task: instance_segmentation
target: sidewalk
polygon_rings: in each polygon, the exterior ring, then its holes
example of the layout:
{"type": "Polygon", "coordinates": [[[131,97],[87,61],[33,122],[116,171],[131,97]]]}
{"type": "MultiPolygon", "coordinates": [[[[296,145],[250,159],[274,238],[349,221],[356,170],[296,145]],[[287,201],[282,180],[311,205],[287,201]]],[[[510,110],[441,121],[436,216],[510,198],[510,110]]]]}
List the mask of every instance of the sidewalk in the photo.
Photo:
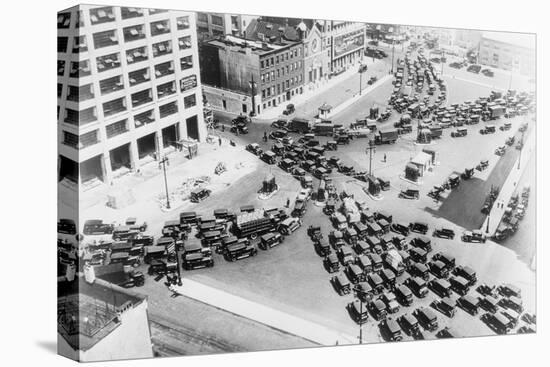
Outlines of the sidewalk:
{"type": "Polygon", "coordinates": [[[507,205],[512,195],[517,188],[517,184],[526,168],[532,153],[535,151],[535,132],[531,132],[524,145],[521,156],[514,164],[514,167],[507,178],[502,187],[489,215],[488,215],[480,229],[488,235],[486,236],[492,236],[496,231],[504,213],[507,205]],[[495,204],[500,202],[505,203],[504,207],[499,207],[495,204]],[[522,160],[519,163],[520,167],[518,170],[518,161],[522,160]],[[488,229],[487,227],[487,223],[489,220],[488,229]]]}
{"type": "MultiPolygon", "coordinates": [[[[295,97],[287,103],[281,103],[279,106],[268,109],[257,116],[258,119],[274,119],[280,117],[285,109],[287,104],[294,104],[297,109],[303,104],[311,100],[311,99],[321,97],[323,94],[339,84],[344,83],[354,76],[358,76],[358,63],[354,66],[350,66],[348,70],[326,81],[322,82],[323,84],[316,89],[312,90],[304,90],[304,93],[295,97]]],[[[363,60],[363,65],[367,65],[370,71],[372,66],[384,64],[379,59],[373,62],[372,59],[365,57],[363,60]]],[[[325,98],[324,102],[331,104],[330,98],[326,97],[325,98]]],[[[323,102],[322,100],[318,105],[313,107],[316,110],[323,102]]],[[[366,77],[364,76],[366,85],[366,77]]],[[[357,91],[359,87],[357,84],[357,91]]]]}
{"type": "Polygon", "coordinates": [[[175,285],[174,289],[177,293],[196,300],[213,306],[226,311],[282,331],[291,334],[301,337],[312,342],[327,346],[339,344],[357,344],[356,337],[340,333],[323,326],[300,318],[278,310],[245,299],[202,284],[189,279],[183,279],[183,285],[180,287],[175,285]]]}

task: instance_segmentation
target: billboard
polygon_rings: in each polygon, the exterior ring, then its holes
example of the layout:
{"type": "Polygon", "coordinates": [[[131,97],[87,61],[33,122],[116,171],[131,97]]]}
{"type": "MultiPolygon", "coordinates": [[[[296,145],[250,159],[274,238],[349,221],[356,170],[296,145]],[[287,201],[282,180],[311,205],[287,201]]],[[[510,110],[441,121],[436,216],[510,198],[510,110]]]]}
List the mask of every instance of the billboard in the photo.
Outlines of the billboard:
{"type": "Polygon", "coordinates": [[[333,42],[334,48],[333,57],[337,58],[343,55],[356,50],[364,46],[365,42],[365,38],[363,30],[358,30],[347,34],[341,35],[335,37],[333,42]]]}

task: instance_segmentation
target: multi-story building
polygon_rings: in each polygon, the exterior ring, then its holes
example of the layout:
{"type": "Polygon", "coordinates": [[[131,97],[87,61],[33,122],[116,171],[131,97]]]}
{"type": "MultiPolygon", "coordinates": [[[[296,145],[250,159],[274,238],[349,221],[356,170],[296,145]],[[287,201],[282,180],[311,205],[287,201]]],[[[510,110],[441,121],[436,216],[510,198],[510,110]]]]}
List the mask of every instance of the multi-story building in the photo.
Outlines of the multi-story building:
{"type": "Polygon", "coordinates": [[[508,70],[531,77],[535,75],[536,69],[536,38],[534,34],[503,32],[483,32],[479,47],[479,63],[501,69],[508,70]]]}
{"type": "Polygon", "coordinates": [[[222,38],[214,39],[201,44],[201,73],[204,86],[204,95],[213,108],[224,110],[236,113],[252,114],[259,114],[264,110],[292,100],[293,96],[303,93],[304,74],[303,53],[303,44],[299,41],[290,41],[281,36],[276,39],[270,38],[270,41],[257,41],[228,35],[222,38]]]}
{"type": "Polygon", "coordinates": [[[330,59],[331,55],[330,46],[330,39],[325,32],[325,21],[319,21],[311,19],[301,19],[270,17],[262,17],[258,20],[253,20],[249,25],[246,31],[247,38],[263,41],[271,39],[277,39],[280,33],[287,39],[298,42],[304,43],[304,87],[308,90],[314,89],[320,85],[320,82],[326,80],[330,72],[330,59]]]}
{"type": "Polygon", "coordinates": [[[244,36],[244,31],[252,21],[252,20],[257,18],[256,16],[236,14],[216,13],[197,12],[196,16],[197,36],[200,43],[206,40],[226,35],[240,36],[244,36]]]}
{"type": "Polygon", "coordinates": [[[108,6],[81,5],[58,13],[58,110],[59,144],[59,178],[85,184],[99,180],[109,184],[118,172],[138,169],[143,164],[160,156],[183,139],[203,140],[206,136],[203,118],[200,76],[194,13],[175,11],[108,6]]]}
{"type": "Polygon", "coordinates": [[[362,23],[341,21],[326,21],[324,31],[330,34],[331,64],[331,71],[334,75],[345,71],[351,66],[355,65],[364,57],[365,45],[366,24],[362,23]]]}
{"type": "Polygon", "coordinates": [[[84,277],[78,276],[72,282],[62,278],[58,284],[58,353],[68,358],[84,362],[111,360],[146,358],[153,358],[153,351],[147,311],[148,306],[147,298],[129,290],[99,279],[89,279],[90,282],[84,280],[84,277]]]}

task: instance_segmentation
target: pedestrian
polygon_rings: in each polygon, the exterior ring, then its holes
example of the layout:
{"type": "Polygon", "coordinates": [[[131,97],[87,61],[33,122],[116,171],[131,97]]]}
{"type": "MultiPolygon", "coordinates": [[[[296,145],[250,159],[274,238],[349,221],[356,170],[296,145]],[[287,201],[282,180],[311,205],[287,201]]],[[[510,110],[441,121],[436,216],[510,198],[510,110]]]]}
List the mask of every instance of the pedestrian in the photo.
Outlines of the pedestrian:
{"type": "Polygon", "coordinates": [[[226,131],[225,130],[225,125],[223,124],[222,123],[221,128],[222,132],[226,131]]]}
{"type": "Polygon", "coordinates": [[[290,202],[289,198],[287,198],[286,203],[286,207],[289,208],[290,202]]]}
{"type": "Polygon", "coordinates": [[[221,137],[218,137],[219,142],[219,146],[223,145],[222,144],[222,141],[221,137]]]}
{"type": "Polygon", "coordinates": [[[267,139],[268,140],[266,131],[264,131],[263,139],[265,143],[266,141],[267,143],[267,139]]]}
{"type": "Polygon", "coordinates": [[[386,162],[387,158],[385,153],[384,156],[384,162],[386,162]]]}

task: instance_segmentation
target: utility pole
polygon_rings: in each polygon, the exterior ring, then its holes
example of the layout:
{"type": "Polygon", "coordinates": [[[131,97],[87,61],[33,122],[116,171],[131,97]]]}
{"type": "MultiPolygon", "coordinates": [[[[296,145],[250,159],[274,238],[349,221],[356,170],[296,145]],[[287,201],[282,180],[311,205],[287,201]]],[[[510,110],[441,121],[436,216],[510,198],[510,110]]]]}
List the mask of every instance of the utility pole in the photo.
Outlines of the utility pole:
{"type": "Polygon", "coordinates": [[[395,45],[395,41],[392,36],[392,62],[391,71],[392,75],[394,71],[394,57],[395,45]]]}
{"type": "Polygon", "coordinates": [[[166,170],[166,166],[169,165],[169,161],[168,157],[164,156],[159,162],[159,168],[163,168],[164,178],[165,187],[166,195],[166,208],[168,209],[172,208],[170,207],[169,194],[167,180],[166,170]]]}
{"type": "Polygon", "coordinates": [[[363,64],[361,60],[359,63],[359,78],[360,84],[359,95],[361,95],[362,91],[362,74],[367,70],[367,66],[363,64]],[[363,68],[364,67],[364,70],[363,68]]]}
{"type": "Polygon", "coordinates": [[[357,287],[356,290],[355,288],[356,296],[358,299],[360,303],[360,313],[358,321],[359,327],[359,344],[362,344],[363,334],[362,336],[363,316],[363,306],[364,308],[362,296],[367,296],[368,294],[357,287]]]}
{"type": "Polygon", "coordinates": [[[366,152],[369,156],[369,175],[372,175],[372,163],[373,153],[375,153],[375,150],[376,148],[373,140],[369,140],[369,144],[367,148],[366,147],[366,152]]]}

